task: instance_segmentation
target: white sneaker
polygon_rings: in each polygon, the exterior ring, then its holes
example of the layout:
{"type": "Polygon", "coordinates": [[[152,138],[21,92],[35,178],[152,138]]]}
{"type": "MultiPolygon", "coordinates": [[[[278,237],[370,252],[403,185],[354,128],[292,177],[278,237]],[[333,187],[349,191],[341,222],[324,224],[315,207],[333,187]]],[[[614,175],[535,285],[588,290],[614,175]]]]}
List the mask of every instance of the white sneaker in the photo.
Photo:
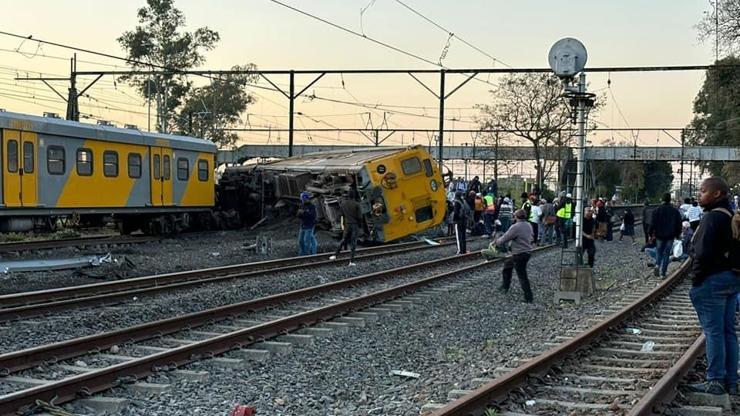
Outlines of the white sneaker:
{"type": "Polygon", "coordinates": [[[337,256],[335,255],[331,255],[329,258],[329,260],[336,260],[337,256]]]}
{"type": "Polygon", "coordinates": [[[356,263],[352,262],[349,262],[348,266],[354,267],[355,265],[356,267],[356,263]]]}

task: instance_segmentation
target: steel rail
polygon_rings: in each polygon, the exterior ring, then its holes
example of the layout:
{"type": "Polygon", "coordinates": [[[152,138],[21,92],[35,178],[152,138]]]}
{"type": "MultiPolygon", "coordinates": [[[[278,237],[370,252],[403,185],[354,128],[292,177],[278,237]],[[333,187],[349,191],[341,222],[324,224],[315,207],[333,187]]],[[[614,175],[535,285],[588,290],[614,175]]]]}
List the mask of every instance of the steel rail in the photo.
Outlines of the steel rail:
{"type": "MultiPolygon", "coordinates": [[[[115,281],[28,292],[0,295],[0,321],[15,317],[14,313],[19,313],[18,317],[27,317],[24,311],[40,307],[39,305],[71,299],[77,299],[84,296],[91,296],[137,289],[158,288],[215,276],[222,276],[222,278],[231,278],[246,277],[245,273],[262,273],[270,271],[290,270],[290,266],[297,266],[305,267],[329,264],[336,261],[328,260],[329,253],[322,253],[310,256],[293,257],[186,271],[139,277],[115,281]]],[[[422,242],[411,242],[396,245],[375,247],[358,250],[361,255],[357,258],[370,258],[385,254],[402,253],[411,249],[424,249],[438,246],[426,245],[422,242]],[[375,253],[379,253],[363,255],[361,253],[375,253]],[[400,246],[400,250],[392,249],[400,246]]],[[[452,243],[442,243],[441,247],[452,243]]]]}
{"type": "Polygon", "coordinates": [[[54,240],[39,240],[16,242],[0,243],[0,253],[34,250],[38,250],[58,248],[74,246],[101,245],[125,244],[150,242],[162,239],[162,236],[143,236],[139,237],[125,236],[118,236],[99,235],[95,236],[74,238],[69,238],[54,240]]]}
{"type": "MultiPolygon", "coordinates": [[[[215,337],[112,366],[0,397],[0,416],[10,415],[38,400],[50,400],[54,397],[55,403],[63,403],[74,399],[82,390],[87,394],[96,393],[120,384],[119,380],[125,377],[138,379],[161,369],[181,366],[201,358],[219,354],[341,315],[402,296],[420,288],[461,273],[477,269],[504,259],[481,262],[348,300],[215,337]]],[[[480,257],[480,253],[470,253],[393,269],[264,298],[142,325],[136,327],[11,353],[0,356],[0,368],[4,368],[6,372],[30,368],[52,358],[59,360],[71,357],[72,346],[79,352],[81,346],[87,351],[91,349],[101,350],[123,341],[136,341],[139,336],[134,335],[132,329],[139,331],[145,330],[146,338],[171,332],[273,305],[317,294],[327,290],[353,286],[357,284],[386,276],[393,276],[399,272],[420,269],[447,261],[475,259],[480,257]]],[[[539,251],[554,246],[546,246],[534,250],[539,251]]]]}
{"type": "Polygon", "coordinates": [[[689,267],[690,262],[686,261],[658,286],[618,312],[600,323],[593,326],[581,334],[538,356],[508,373],[480,387],[469,394],[449,403],[431,414],[433,416],[466,416],[472,414],[482,414],[488,404],[505,396],[526,382],[530,375],[543,373],[550,369],[553,365],[594,342],[612,328],[618,326],[668,292],[682,280],[689,267]]]}
{"type": "Polygon", "coordinates": [[[121,343],[138,341],[182,330],[186,328],[207,324],[215,320],[227,319],[237,315],[278,305],[283,303],[316,295],[331,290],[340,289],[388,277],[393,277],[396,273],[407,272],[448,262],[480,257],[480,253],[471,253],[460,256],[452,256],[375,272],[364,275],[282,293],[184,315],[146,323],[127,328],[111,331],[107,333],[88,336],[13,352],[0,355],[0,372],[7,374],[34,367],[49,360],[58,361],[77,356],[93,349],[101,350],[121,343]]]}
{"type": "Polygon", "coordinates": [[[705,351],[705,337],[702,333],[691,346],[681,357],[659,380],[634,406],[626,416],[652,416],[657,413],[659,408],[672,400],[677,393],[676,389],[685,375],[693,368],[696,361],[705,351]]]}

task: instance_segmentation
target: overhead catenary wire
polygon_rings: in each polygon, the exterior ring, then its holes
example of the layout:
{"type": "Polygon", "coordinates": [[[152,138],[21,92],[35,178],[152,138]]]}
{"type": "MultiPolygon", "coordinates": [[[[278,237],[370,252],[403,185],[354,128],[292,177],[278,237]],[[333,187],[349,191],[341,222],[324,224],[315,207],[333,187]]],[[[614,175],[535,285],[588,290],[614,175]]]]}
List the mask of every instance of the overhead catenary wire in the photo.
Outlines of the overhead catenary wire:
{"type": "Polygon", "coordinates": [[[507,67],[511,68],[511,66],[497,58],[486,52],[480,48],[469,42],[456,33],[444,27],[400,0],[396,0],[396,2],[423,19],[441,30],[449,34],[449,37],[453,37],[455,38],[464,44],[484,55],[492,60],[494,63],[497,62],[507,67]]]}

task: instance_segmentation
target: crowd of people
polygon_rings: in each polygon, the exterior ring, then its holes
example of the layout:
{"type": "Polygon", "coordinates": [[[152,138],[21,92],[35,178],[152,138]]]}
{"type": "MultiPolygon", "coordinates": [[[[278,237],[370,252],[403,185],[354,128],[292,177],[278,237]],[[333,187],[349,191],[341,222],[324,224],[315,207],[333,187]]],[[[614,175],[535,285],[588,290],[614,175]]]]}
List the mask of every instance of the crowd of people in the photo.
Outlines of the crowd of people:
{"type": "MultiPolygon", "coordinates": [[[[673,204],[670,193],[663,195],[662,204],[655,209],[645,203],[642,214],[645,243],[643,249],[654,262],[648,264],[657,276],[666,277],[670,260],[691,260],[692,282],[690,296],[706,338],[706,381],[688,386],[694,391],[712,394],[738,394],[738,342],[735,330],[735,320],[740,300],[740,202],[738,196],[730,197],[729,186],[722,178],[714,177],[702,181],[697,198],[685,198],[681,204],[673,204]]],[[[561,192],[556,199],[541,198],[537,189],[520,195],[519,203],[509,194],[499,196],[495,179],[484,185],[477,176],[469,182],[459,178],[450,182],[446,220],[448,235],[456,234],[458,255],[467,254],[466,237],[468,233],[492,239],[492,245],[507,252],[503,265],[500,291],[508,292],[515,269],[526,303],[532,303],[533,295],[527,272],[527,265],[535,245],[555,243],[567,247],[568,239],[573,239],[574,205],[571,193],[561,192]]],[[[629,236],[634,246],[635,215],[629,208],[621,210],[610,202],[598,197],[585,207],[582,226],[584,253],[591,268],[595,262],[597,241],[611,241],[613,225],[619,224],[619,241],[629,236]]],[[[343,247],[349,247],[351,254],[349,265],[354,266],[354,256],[362,214],[354,192],[340,203],[344,231],[342,241],[330,259],[335,259],[343,247]]],[[[300,221],[299,241],[299,255],[316,255],[317,243],[315,235],[316,211],[308,192],[300,194],[301,204],[297,214],[300,221]]]]}

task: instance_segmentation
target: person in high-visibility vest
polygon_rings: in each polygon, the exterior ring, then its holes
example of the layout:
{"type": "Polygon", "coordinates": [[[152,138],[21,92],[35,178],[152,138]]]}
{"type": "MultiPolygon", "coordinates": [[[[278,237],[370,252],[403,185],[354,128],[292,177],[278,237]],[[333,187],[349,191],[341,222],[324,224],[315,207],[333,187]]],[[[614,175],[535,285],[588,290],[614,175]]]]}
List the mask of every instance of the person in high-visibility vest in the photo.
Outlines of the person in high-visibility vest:
{"type": "Polygon", "coordinates": [[[569,193],[560,198],[556,206],[556,230],[558,245],[562,242],[563,248],[567,248],[567,241],[570,223],[572,223],[573,211],[572,195],[569,193]]]}
{"type": "Polygon", "coordinates": [[[484,204],[484,219],[485,235],[487,238],[491,238],[493,231],[493,227],[495,216],[496,208],[493,194],[486,192],[483,198],[484,204]]]}

